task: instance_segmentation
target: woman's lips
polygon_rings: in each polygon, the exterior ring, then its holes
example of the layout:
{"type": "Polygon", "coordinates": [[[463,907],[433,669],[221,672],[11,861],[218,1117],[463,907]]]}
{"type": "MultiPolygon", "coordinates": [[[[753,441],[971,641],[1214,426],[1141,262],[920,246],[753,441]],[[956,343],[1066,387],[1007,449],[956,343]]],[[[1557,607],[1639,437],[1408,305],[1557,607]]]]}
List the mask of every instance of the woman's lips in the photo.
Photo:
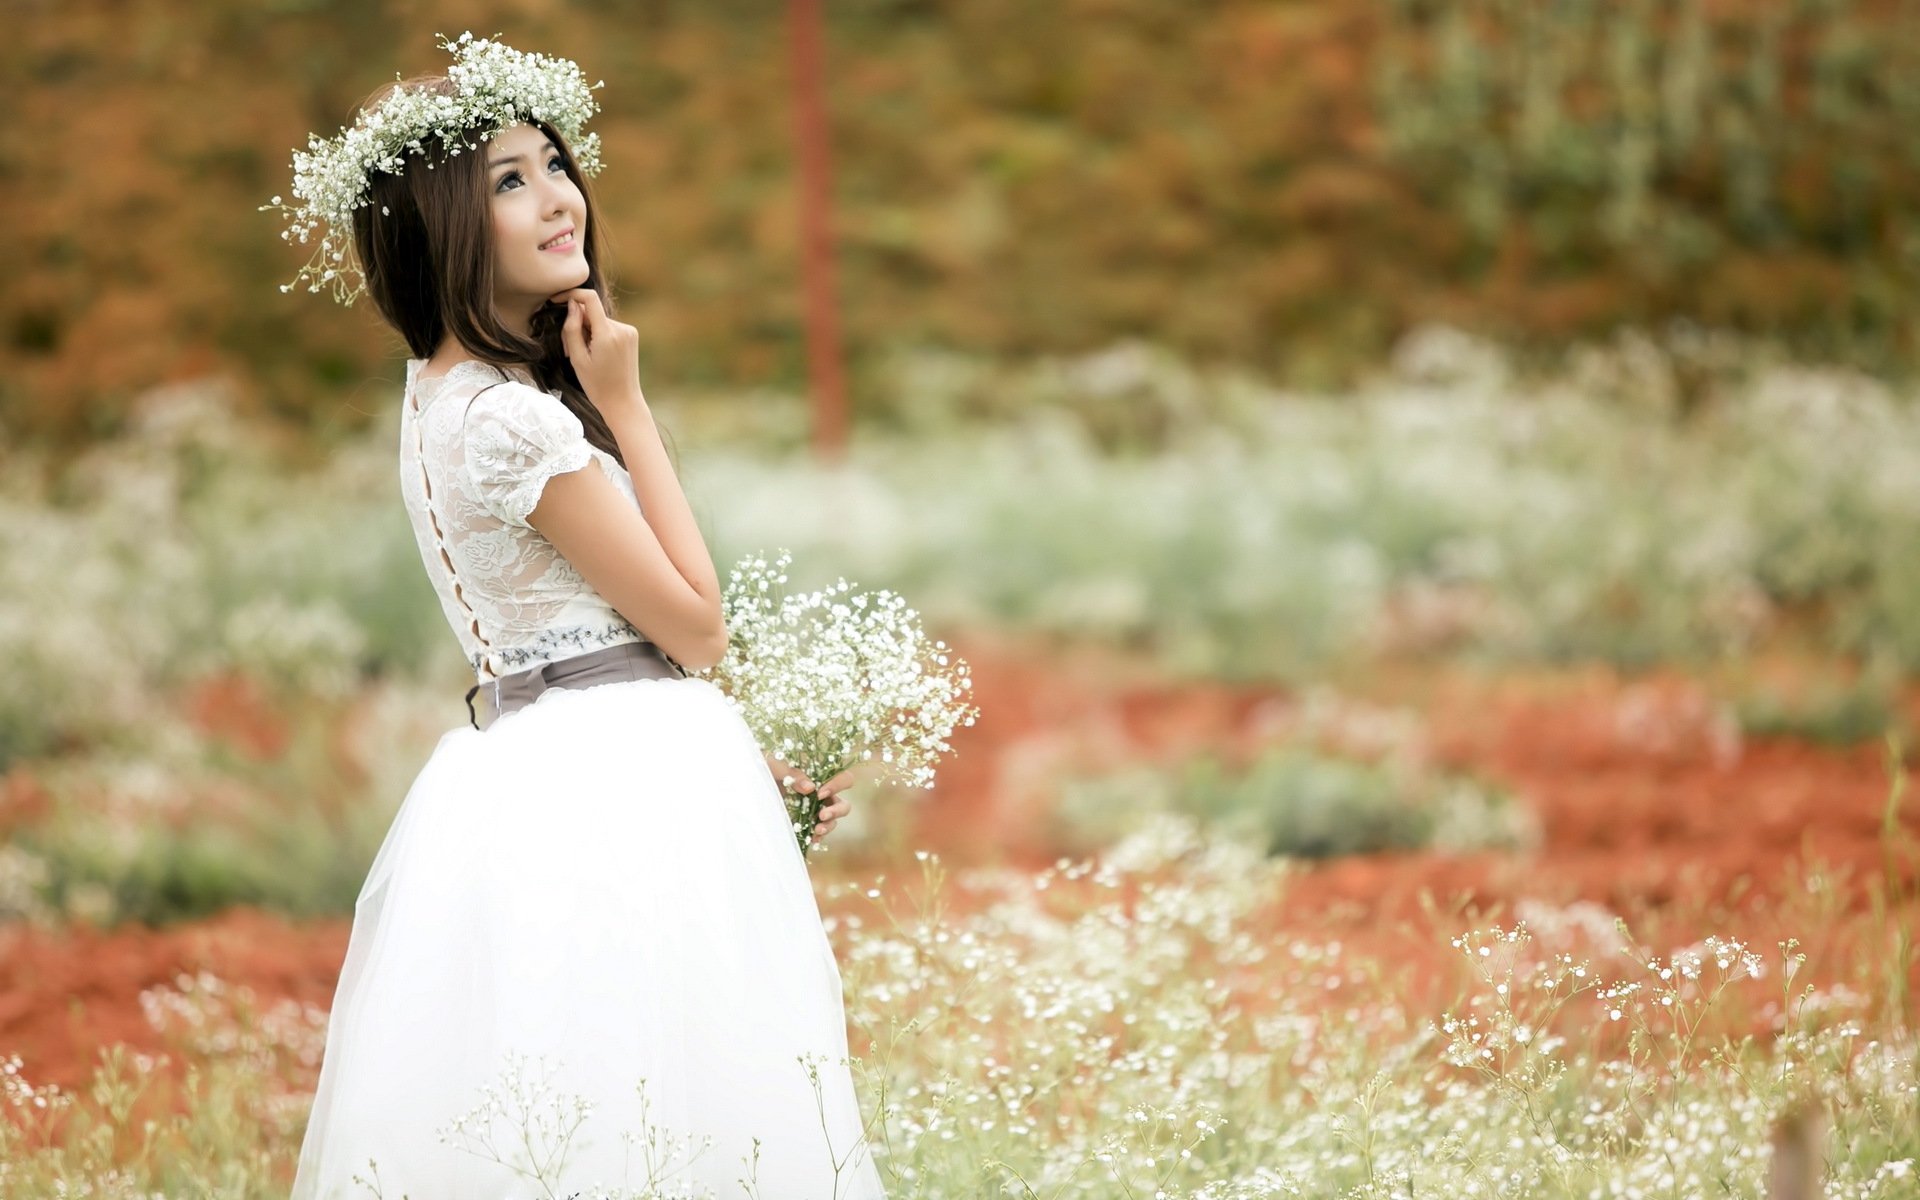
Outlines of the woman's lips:
{"type": "Polygon", "coordinates": [[[570,232],[560,241],[555,244],[541,247],[542,252],[559,253],[565,253],[572,252],[577,246],[578,242],[576,233],[570,232]]]}

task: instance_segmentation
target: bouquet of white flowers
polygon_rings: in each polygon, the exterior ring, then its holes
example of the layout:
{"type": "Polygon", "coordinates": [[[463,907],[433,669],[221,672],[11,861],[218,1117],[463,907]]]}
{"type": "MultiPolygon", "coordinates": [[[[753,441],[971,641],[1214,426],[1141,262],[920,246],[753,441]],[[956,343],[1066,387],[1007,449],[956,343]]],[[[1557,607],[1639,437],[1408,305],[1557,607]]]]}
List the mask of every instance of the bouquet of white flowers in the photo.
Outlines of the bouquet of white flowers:
{"type": "MultiPolygon", "coordinates": [[[[862,762],[876,764],[875,779],[932,788],[938,756],[951,749],[946,739],[958,724],[972,725],[979,710],[962,698],[972,685],[967,665],[939,641],[928,642],[913,611],[894,593],[848,594],[852,586],[844,579],[821,591],[789,596],[784,587],[790,554],[783,550],[771,567],[760,557],[743,558],[732,570],[721,603],[731,640],[725,658],[701,674],[721,689],[768,753],[820,782],[862,762]]],[[[807,854],[820,806],[819,797],[783,789],[803,856],[807,854]]]]}

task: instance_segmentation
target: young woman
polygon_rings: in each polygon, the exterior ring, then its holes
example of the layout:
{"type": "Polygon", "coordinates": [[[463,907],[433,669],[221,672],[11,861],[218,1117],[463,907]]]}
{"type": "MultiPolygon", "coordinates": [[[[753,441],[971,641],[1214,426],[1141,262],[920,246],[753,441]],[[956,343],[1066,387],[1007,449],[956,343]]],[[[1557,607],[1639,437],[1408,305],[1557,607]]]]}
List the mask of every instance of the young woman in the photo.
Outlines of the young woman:
{"type": "MultiPolygon", "coordinates": [[[[347,224],[367,295],[411,350],[398,420],[400,489],[434,590],[476,677],[468,721],[443,735],[400,806],[357,902],[293,1192],[294,1199],[707,1194],[789,1200],[883,1197],[852,1083],[839,972],[775,776],[798,775],[764,753],[715,685],[685,672],[716,664],[727,646],[716,573],[639,385],[636,330],[613,318],[600,265],[600,223],[575,152],[583,111],[575,66],[468,38],[455,71],[387,86],[362,108],[355,133],[296,161],[307,212],[347,224]]],[[[848,810],[844,775],[823,784],[825,831],[848,810]]]]}

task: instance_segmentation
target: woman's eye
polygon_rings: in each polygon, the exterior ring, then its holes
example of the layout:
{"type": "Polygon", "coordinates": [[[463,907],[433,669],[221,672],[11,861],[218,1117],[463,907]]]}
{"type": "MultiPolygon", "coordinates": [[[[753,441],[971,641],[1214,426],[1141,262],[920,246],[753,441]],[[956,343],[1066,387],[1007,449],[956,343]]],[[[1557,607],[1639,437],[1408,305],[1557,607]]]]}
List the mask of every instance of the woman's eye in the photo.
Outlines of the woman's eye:
{"type": "MultiPolygon", "coordinates": [[[[511,171],[503,176],[496,190],[505,190],[507,182],[520,180],[520,174],[516,171],[511,171]]],[[[564,160],[557,154],[549,159],[549,168],[557,167],[564,172],[564,160]]]]}

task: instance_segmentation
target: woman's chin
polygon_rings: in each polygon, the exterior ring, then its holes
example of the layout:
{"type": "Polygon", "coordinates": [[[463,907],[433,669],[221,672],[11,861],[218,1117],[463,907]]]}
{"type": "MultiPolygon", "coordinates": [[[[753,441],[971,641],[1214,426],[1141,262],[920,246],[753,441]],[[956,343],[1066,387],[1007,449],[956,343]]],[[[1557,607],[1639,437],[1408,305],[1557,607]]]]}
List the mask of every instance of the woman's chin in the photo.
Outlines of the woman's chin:
{"type": "Polygon", "coordinates": [[[587,285],[591,276],[591,270],[583,258],[574,268],[564,270],[556,266],[543,273],[536,285],[548,304],[561,304],[565,302],[566,293],[587,285]]]}
{"type": "Polygon", "coordinates": [[[537,287],[550,296],[584,285],[590,276],[590,269],[583,256],[575,256],[573,263],[547,264],[538,277],[537,287]]]}

